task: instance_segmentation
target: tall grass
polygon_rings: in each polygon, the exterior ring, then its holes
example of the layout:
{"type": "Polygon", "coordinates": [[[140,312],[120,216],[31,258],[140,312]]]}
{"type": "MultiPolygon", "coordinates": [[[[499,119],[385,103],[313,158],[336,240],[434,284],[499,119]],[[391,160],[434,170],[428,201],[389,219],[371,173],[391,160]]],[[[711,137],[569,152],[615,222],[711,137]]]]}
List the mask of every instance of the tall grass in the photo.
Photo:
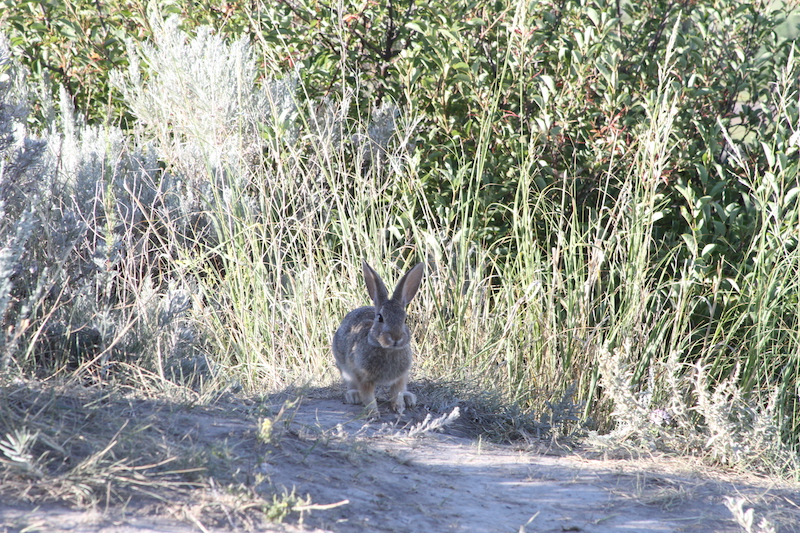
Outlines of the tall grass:
{"type": "MultiPolygon", "coordinates": [[[[149,353],[133,365],[155,382],[166,383],[175,359],[201,354],[210,358],[213,376],[258,392],[299,383],[331,383],[338,379],[329,347],[331,336],[347,310],[369,303],[359,267],[363,257],[386,279],[394,281],[411,263],[426,262],[424,283],[409,311],[417,355],[415,376],[475,383],[527,411],[551,412],[559,397],[584,406],[584,424],[626,438],[704,453],[729,464],[765,466],[781,471],[798,468],[782,443],[797,435],[798,307],[797,194],[793,145],[768,147],[775,163],[769,174],[757,175],[735,151],[727,164],[744,171],[761,224],[748,247],[753,269],[728,264],[715,275],[698,276],[701,251],[685,236],[694,261],[675,265],[675,250],[663,250],[653,230],[663,208],[659,192],[673,145],[672,126],[677,100],[669,54],[661,70],[658,90],[643,104],[649,119],[632,144],[612,136],[609,153],[635,152],[634,164],[621,175],[606,174],[603,193],[619,198],[611,208],[600,201],[587,218],[570,189],[540,191],[535,131],[524,132],[514,204],[502,206],[514,221],[509,239],[491,244],[482,238],[482,176],[499,93],[485,102],[478,145],[450,154],[457,163],[434,177],[451,198],[432,200],[413,141],[417,110],[388,105],[352,116],[349,87],[320,102],[307,99],[294,75],[257,86],[252,52],[244,41],[229,43],[205,31],[189,39],[174,21],[162,23],[161,40],[148,48],[131,50],[132,70],[115,78],[141,124],[132,148],[104,133],[105,150],[95,159],[106,162],[84,175],[95,180],[86,199],[68,207],[83,222],[64,254],[86,249],[85,264],[88,281],[72,298],[48,299],[34,291],[16,297],[42,307],[27,348],[6,344],[5,360],[24,361],[56,312],[64,324],[76,308],[102,339],[88,359],[149,353]],[[159,172],[151,154],[156,153],[167,168],[159,172]],[[208,71],[212,57],[227,67],[208,71]],[[692,315],[709,315],[699,328],[692,315]]],[[[788,128],[796,127],[796,94],[778,93],[788,128]]],[[[22,326],[32,313],[7,309],[8,289],[0,297],[1,311],[22,326]]],[[[17,250],[16,236],[5,227],[6,249],[17,250]]],[[[20,260],[13,252],[4,254],[6,263],[20,260]]],[[[788,88],[789,69],[778,84],[788,88]]],[[[91,132],[78,125],[78,139],[91,132]]]]}
{"type": "MultiPolygon", "coordinates": [[[[295,138],[270,137],[266,161],[270,173],[252,178],[260,205],[255,213],[227,204],[214,217],[229,220],[218,249],[225,266],[207,289],[224,312],[213,313],[221,360],[252,387],[281,386],[299,379],[326,383],[337,378],[327,345],[339,319],[351,308],[368,303],[358,265],[366,257],[387,279],[394,279],[415,260],[427,262],[425,283],[411,310],[417,343],[417,376],[477,383],[525,409],[546,412],[567,391],[575,404],[585,404],[585,422],[599,429],[617,428],[616,437],[665,442],[676,448],[704,453],[729,464],[753,465],[767,459],[776,470],[793,469],[791,456],[781,450],[778,411],[786,414],[790,379],[771,393],[752,386],[771,382],[763,376],[773,359],[755,357],[765,340],[749,345],[747,339],[764,339],[764,317],[752,321],[752,335],[741,336],[741,321],[748,321],[740,305],[728,306],[713,330],[700,330],[690,318],[704,302],[718,302],[721,286],[738,286],[766,315],[786,320],[787,301],[774,298],[777,285],[787,297],[793,292],[794,254],[762,265],[760,273],[738,271],[735,279],[698,279],[695,264],[679,266],[676,277],[666,277],[664,265],[677,256],[655,242],[654,224],[662,214],[660,190],[673,143],[671,124],[678,109],[668,54],[658,91],[644,104],[650,119],[632,146],[619,140],[617,150],[635,150],[634,164],[624,176],[607,175],[607,187],[621,190],[613,208],[598,207],[589,221],[580,218],[570,190],[561,190],[555,203],[536,189],[536,165],[522,164],[515,204],[509,206],[514,223],[511,240],[489,245],[481,239],[480,204],[483,144],[455,155],[454,171],[436,177],[452,195],[445,207],[430,202],[409,139],[413,137],[414,109],[397,110],[392,143],[373,140],[374,124],[347,121],[347,92],[323,105],[298,105],[301,133],[295,138]],[[722,346],[751,351],[741,368],[720,371],[722,346]],[[548,242],[536,242],[532,228],[542,221],[552,232],[548,242]]],[[[754,256],[765,253],[780,218],[763,216],[764,224],[750,245],[754,256]]],[[[796,339],[784,323],[778,349],[797,350],[796,339]]],[[[486,136],[497,108],[491,101],[483,111],[486,136]]],[[[794,226],[782,219],[783,231],[794,226]]],[[[767,210],[768,197],[757,204],[767,210]]],[[[779,176],[774,183],[792,182],[779,176]]],[[[764,188],[754,182],[754,193],[764,188]]]]}

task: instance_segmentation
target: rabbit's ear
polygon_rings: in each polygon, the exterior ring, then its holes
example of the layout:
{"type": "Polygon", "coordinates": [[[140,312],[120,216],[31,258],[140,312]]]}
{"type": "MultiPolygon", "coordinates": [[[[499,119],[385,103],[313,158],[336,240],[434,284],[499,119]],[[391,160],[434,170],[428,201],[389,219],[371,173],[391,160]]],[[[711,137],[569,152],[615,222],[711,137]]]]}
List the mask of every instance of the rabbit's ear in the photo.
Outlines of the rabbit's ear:
{"type": "Polygon", "coordinates": [[[376,272],[363,260],[363,272],[369,295],[376,307],[380,307],[388,298],[388,292],[384,283],[376,272]]]}
{"type": "Polygon", "coordinates": [[[419,289],[424,271],[424,263],[419,263],[404,275],[398,283],[393,294],[392,298],[401,302],[404,307],[408,305],[419,289]]]}

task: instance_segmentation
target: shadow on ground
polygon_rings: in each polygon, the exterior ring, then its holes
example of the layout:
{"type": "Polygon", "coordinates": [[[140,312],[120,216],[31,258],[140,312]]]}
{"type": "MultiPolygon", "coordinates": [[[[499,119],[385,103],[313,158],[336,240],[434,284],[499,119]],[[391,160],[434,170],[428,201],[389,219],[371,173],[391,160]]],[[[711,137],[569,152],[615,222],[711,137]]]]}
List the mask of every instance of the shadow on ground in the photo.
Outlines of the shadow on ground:
{"type": "Polygon", "coordinates": [[[1,390],[0,438],[4,437],[0,515],[0,532],[35,531],[139,532],[238,531],[336,531],[591,532],[667,531],[742,532],[725,505],[725,497],[745,498],[745,506],[778,526],[778,531],[798,531],[800,500],[796,487],[778,486],[768,481],[715,473],[688,459],[657,457],[635,460],[592,459],[586,454],[553,449],[543,442],[504,445],[488,443],[480,433],[481,425],[460,414],[458,402],[433,408],[420,393],[420,405],[398,417],[381,404],[381,418],[365,419],[359,406],[342,404],[339,388],[295,389],[261,399],[224,396],[205,406],[184,400],[131,397],[118,393],[74,388],[57,390],[18,384],[1,390]],[[15,464],[8,451],[8,437],[17,429],[37,436],[28,448],[31,465],[15,464]]]}

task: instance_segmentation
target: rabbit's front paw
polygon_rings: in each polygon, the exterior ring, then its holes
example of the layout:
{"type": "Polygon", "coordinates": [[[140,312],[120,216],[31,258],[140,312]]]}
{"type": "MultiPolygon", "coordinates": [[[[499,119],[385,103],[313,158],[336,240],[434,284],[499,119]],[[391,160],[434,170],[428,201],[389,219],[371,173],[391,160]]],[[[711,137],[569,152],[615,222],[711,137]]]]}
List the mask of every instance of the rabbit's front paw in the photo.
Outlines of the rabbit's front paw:
{"type": "Polygon", "coordinates": [[[392,399],[391,405],[392,409],[400,415],[402,415],[404,411],[405,407],[414,407],[416,404],[416,398],[414,394],[407,391],[403,391],[398,393],[396,397],[392,399]]]}
{"type": "Polygon", "coordinates": [[[397,395],[399,396],[391,401],[391,409],[397,413],[398,415],[402,415],[404,411],[405,406],[403,401],[401,395],[397,395]]]}
{"type": "Polygon", "coordinates": [[[412,393],[407,391],[402,392],[402,394],[406,408],[407,407],[415,407],[417,402],[416,396],[412,393]]]}
{"type": "Polygon", "coordinates": [[[352,389],[345,392],[344,403],[349,404],[357,404],[361,403],[359,391],[356,389],[352,389]]]}

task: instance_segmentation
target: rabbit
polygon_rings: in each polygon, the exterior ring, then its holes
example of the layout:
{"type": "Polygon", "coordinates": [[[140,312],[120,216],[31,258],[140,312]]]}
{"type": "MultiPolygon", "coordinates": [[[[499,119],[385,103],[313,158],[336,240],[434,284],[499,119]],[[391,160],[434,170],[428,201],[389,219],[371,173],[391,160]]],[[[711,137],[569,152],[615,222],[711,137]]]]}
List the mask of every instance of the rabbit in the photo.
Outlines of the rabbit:
{"type": "Polygon", "coordinates": [[[379,276],[364,260],[363,271],[368,292],[374,304],[353,310],[345,316],[333,337],[332,350],[346,389],[344,403],[356,404],[362,402],[372,416],[379,416],[375,394],[376,385],[390,386],[390,407],[401,416],[405,407],[413,407],[417,404],[415,395],[406,389],[412,362],[412,350],[410,344],[410,331],[406,324],[406,308],[419,289],[424,270],[424,263],[417,264],[402,277],[390,299],[384,283],[379,276]]]}

